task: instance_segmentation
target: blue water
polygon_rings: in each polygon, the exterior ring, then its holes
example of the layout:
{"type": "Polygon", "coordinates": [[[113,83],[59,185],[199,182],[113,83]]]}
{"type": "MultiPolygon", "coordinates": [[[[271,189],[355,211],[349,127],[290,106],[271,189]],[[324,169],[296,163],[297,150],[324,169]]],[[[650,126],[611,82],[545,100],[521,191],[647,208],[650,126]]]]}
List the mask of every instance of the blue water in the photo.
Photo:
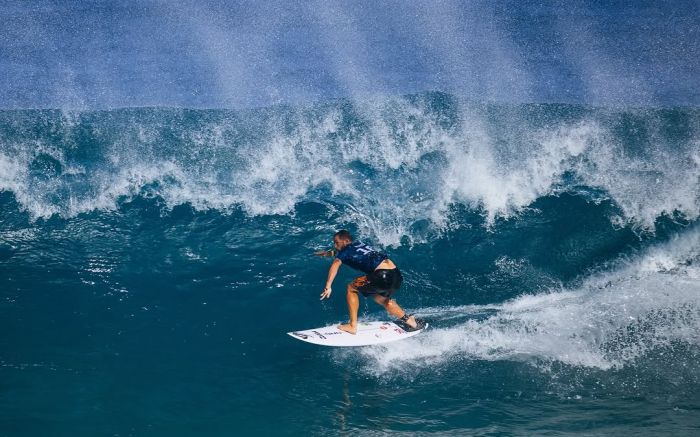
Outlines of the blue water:
{"type": "MultiPolygon", "coordinates": [[[[0,110],[0,435],[305,435],[434,433],[453,435],[534,434],[694,434],[700,427],[700,111],[694,108],[638,109],[556,104],[478,104],[443,92],[243,110],[119,109],[98,111],[0,110]],[[377,347],[329,349],[297,342],[284,333],[347,320],[343,287],[356,273],[342,268],[329,301],[318,301],[330,262],[313,256],[313,251],[330,248],[333,231],[342,228],[385,250],[404,272],[404,285],[395,297],[403,307],[430,321],[431,329],[412,339],[377,347]]],[[[363,319],[385,319],[380,307],[362,300],[360,312],[363,319]]]]}

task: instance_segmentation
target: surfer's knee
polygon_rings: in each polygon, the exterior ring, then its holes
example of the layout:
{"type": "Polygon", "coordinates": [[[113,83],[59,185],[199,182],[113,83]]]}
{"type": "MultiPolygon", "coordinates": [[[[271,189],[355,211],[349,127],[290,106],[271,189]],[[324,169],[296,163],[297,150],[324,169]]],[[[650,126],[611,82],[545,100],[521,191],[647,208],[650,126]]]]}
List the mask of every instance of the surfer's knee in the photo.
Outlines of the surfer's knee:
{"type": "Polygon", "coordinates": [[[375,295],[374,299],[376,303],[382,306],[386,309],[390,307],[392,300],[388,297],[379,295],[375,295]]]}

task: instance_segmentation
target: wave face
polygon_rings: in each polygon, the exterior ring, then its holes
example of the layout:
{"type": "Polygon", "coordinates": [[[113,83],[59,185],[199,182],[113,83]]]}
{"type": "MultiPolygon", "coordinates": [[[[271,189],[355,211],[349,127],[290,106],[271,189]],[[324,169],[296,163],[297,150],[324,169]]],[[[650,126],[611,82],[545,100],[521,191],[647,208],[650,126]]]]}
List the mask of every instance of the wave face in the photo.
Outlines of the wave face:
{"type": "MultiPolygon", "coordinates": [[[[688,432],[698,427],[700,380],[700,109],[615,109],[551,104],[479,105],[440,92],[356,102],[339,100],[302,107],[273,107],[239,111],[144,108],[89,112],[32,110],[0,111],[0,314],[2,379],[12,388],[0,396],[9,418],[0,420],[18,434],[34,434],[50,425],[64,433],[107,433],[250,432],[286,430],[323,435],[340,432],[542,433],[688,432]],[[343,288],[353,273],[342,268],[331,300],[317,303],[329,263],[310,255],[329,246],[332,233],[341,227],[386,250],[404,272],[405,284],[396,297],[403,307],[431,321],[431,329],[412,340],[349,351],[312,348],[287,339],[283,332],[336,322],[346,317],[343,288]],[[280,413],[263,423],[256,412],[264,409],[280,413]]],[[[384,319],[378,308],[363,301],[361,318],[384,319]]]]}

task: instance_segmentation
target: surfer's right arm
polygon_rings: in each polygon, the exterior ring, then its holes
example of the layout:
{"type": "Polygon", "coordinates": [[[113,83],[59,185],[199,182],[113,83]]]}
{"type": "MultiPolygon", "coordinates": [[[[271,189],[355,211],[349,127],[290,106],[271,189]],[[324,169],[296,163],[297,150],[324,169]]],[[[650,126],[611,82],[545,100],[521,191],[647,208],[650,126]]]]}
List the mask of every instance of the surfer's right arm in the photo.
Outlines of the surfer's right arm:
{"type": "Polygon", "coordinates": [[[332,290],[331,286],[334,279],[337,274],[339,268],[342,263],[337,257],[332,263],[329,269],[327,281],[323,293],[321,293],[321,300],[325,299],[330,297],[332,290]]]}
{"type": "Polygon", "coordinates": [[[334,257],[336,254],[335,250],[330,250],[326,251],[318,251],[313,254],[320,257],[334,257]]]}

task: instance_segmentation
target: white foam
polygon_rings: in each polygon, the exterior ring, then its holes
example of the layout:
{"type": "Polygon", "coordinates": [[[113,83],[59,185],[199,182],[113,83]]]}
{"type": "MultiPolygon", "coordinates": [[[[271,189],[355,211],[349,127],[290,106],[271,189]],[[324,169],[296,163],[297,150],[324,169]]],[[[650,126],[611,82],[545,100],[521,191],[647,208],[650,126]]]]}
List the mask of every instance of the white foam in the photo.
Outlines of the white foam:
{"type": "Polygon", "coordinates": [[[586,155],[586,159],[578,162],[572,167],[586,185],[603,189],[617,204],[623,211],[622,221],[641,227],[647,230],[653,230],[656,219],[662,215],[673,216],[676,212],[682,214],[686,219],[695,220],[700,216],[700,162],[696,159],[700,151],[700,143],[696,138],[681,146],[668,144],[659,131],[664,127],[655,125],[650,121],[646,126],[650,131],[649,135],[652,145],[634,153],[635,144],[626,144],[617,139],[609,132],[601,132],[586,155]]]}
{"type": "Polygon", "coordinates": [[[0,191],[8,191],[13,192],[16,199],[34,217],[48,217],[60,211],[60,207],[49,201],[43,193],[52,191],[55,185],[49,180],[30,183],[30,162],[33,157],[43,153],[61,161],[61,153],[53,149],[44,147],[39,144],[30,144],[30,148],[35,152],[31,153],[23,149],[11,148],[6,152],[0,152],[0,191]]]}
{"type": "Polygon", "coordinates": [[[450,163],[444,179],[445,187],[442,195],[446,202],[455,201],[483,207],[489,224],[493,223],[496,216],[508,217],[530,204],[538,198],[551,192],[553,186],[559,182],[562,174],[571,167],[571,160],[579,156],[587,150],[589,141],[596,136],[599,128],[595,124],[587,123],[559,127],[552,132],[535,131],[525,144],[513,144],[508,146],[515,149],[510,151],[516,159],[506,159],[495,154],[496,148],[494,141],[486,132],[486,128],[471,120],[466,141],[461,147],[450,147],[450,163]]]}

